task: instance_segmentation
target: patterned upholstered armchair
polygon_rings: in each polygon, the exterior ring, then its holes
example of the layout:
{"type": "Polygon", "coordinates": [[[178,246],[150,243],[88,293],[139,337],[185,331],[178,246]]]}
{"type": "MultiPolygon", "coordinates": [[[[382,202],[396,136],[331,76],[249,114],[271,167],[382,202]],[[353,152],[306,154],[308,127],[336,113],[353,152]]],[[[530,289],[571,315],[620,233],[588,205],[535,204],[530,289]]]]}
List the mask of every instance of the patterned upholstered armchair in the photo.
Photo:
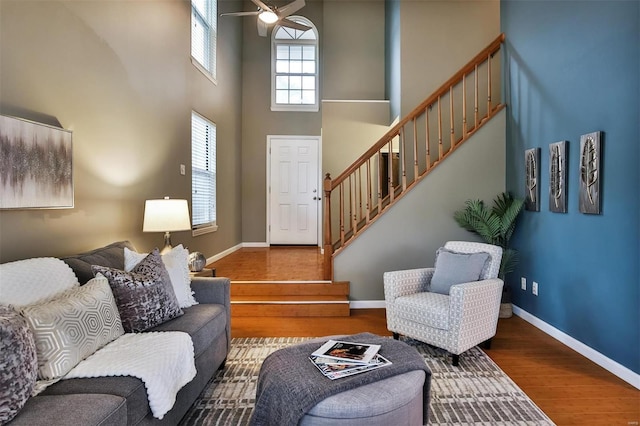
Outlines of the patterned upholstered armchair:
{"type": "Polygon", "coordinates": [[[459,355],[474,346],[484,342],[486,348],[490,347],[490,340],[496,333],[503,283],[501,279],[497,278],[502,256],[502,248],[493,245],[471,242],[451,241],[438,251],[434,268],[426,268],[388,272],[384,273],[384,289],[386,304],[387,326],[397,340],[400,334],[449,351],[452,355],[453,366],[459,364],[459,355]]]}

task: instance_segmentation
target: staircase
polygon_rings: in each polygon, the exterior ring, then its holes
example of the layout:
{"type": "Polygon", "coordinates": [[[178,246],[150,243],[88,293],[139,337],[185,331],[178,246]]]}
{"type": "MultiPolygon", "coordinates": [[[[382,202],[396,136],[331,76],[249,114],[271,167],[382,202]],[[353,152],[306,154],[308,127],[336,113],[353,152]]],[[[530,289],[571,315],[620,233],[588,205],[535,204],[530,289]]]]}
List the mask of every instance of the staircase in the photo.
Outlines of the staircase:
{"type": "Polygon", "coordinates": [[[323,229],[324,267],[323,278],[330,281],[333,277],[333,261],[336,255],[347,246],[410,190],[448,157],[503,108],[500,83],[500,50],[506,36],[501,33],[496,39],[480,52],[410,113],[394,126],[368,150],[334,180],[328,173],[324,181],[324,220],[323,229]]]}
{"type": "Polygon", "coordinates": [[[231,314],[235,317],[341,317],[350,316],[349,293],[349,282],[306,281],[231,281],[231,314]]]}

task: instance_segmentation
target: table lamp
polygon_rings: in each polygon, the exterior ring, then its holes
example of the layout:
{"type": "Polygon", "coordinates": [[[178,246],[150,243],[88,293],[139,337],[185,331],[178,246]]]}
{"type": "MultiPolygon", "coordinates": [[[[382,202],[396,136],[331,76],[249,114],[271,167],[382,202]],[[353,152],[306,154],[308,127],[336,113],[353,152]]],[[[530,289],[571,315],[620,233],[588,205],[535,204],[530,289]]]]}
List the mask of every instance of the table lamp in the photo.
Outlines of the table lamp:
{"type": "Polygon", "coordinates": [[[145,206],[143,226],[143,232],[164,232],[164,247],[160,253],[165,253],[172,249],[170,232],[190,230],[191,226],[187,200],[181,199],[170,199],[166,197],[163,199],[158,199],[146,200],[145,206]]]}

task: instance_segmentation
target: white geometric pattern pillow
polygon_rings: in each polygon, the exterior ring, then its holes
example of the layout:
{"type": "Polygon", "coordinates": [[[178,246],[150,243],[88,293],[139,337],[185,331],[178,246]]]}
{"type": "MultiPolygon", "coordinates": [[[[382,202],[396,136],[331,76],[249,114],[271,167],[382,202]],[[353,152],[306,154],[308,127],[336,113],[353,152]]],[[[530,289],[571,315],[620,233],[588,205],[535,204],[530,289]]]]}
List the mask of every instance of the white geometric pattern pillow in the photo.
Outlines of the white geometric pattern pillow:
{"type": "Polygon", "coordinates": [[[106,278],[98,275],[83,286],[67,291],[55,299],[41,304],[23,307],[22,312],[34,334],[38,361],[38,377],[43,380],[57,379],[63,376],[81,361],[109,342],[124,334],[124,331],[113,294],[106,278]]]}
{"type": "MultiPolygon", "coordinates": [[[[193,296],[193,292],[190,285],[190,277],[188,263],[189,252],[181,244],[174,247],[169,251],[161,255],[164,264],[169,274],[172,285],[180,308],[186,308],[194,305],[198,303],[193,296]]],[[[124,249],[125,269],[128,272],[132,270],[149,254],[145,253],[138,253],[125,247],[124,249]]]]}

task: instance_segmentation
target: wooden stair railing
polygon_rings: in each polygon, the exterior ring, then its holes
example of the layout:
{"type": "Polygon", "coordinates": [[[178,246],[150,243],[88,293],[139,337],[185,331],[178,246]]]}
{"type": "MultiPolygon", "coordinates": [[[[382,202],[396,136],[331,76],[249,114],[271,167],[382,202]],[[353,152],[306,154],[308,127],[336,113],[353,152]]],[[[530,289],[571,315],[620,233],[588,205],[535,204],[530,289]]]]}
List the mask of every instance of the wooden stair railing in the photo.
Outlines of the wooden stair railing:
{"type": "Polygon", "coordinates": [[[334,180],[326,173],[323,186],[324,194],[324,234],[323,238],[324,256],[324,279],[330,280],[333,276],[333,258],[418,182],[445,159],[483,125],[504,107],[501,99],[499,55],[505,36],[501,34],[411,112],[394,126],[369,149],[334,180]],[[450,137],[445,137],[447,131],[450,137]]]}

